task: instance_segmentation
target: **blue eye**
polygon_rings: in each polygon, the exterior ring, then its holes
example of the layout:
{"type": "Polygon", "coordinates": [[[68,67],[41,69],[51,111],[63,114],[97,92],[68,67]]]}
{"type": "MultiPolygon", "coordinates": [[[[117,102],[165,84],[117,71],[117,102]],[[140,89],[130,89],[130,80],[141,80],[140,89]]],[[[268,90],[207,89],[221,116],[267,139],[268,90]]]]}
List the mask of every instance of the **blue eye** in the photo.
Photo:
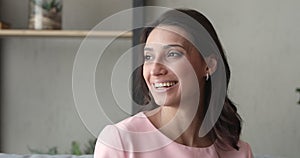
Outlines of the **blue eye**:
{"type": "Polygon", "coordinates": [[[145,55],[144,56],[144,61],[148,61],[152,59],[152,56],[148,54],[147,54],[145,55]]]}
{"type": "Polygon", "coordinates": [[[181,57],[183,54],[180,52],[174,51],[172,51],[168,53],[167,56],[170,57],[181,57]]]}

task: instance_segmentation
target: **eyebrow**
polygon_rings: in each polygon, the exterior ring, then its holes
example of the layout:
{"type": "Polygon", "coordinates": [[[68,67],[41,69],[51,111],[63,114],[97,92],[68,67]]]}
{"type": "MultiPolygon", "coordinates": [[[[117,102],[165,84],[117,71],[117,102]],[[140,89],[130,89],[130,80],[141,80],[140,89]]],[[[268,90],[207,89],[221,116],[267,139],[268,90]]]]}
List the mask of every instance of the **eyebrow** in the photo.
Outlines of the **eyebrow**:
{"type": "Polygon", "coordinates": [[[163,46],[163,49],[168,49],[172,47],[179,47],[184,49],[184,47],[182,45],[178,44],[169,44],[171,45],[167,45],[163,46]]]}
{"type": "Polygon", "coordinates": [[[153,48],[148,47],[144,47],[144,51],[153,51],[153,48]]]}
{"type": "MultiPolygon", "coordinates": [[[[179,47],[183,49],[185,49],[182,45],[178,44],[171,44],[163,46],[163,49],[168,49],[174,47],[179,47]]],[[[144,47],[144,51],[153,51],[153,48],[149,47],[144,47]]]]}

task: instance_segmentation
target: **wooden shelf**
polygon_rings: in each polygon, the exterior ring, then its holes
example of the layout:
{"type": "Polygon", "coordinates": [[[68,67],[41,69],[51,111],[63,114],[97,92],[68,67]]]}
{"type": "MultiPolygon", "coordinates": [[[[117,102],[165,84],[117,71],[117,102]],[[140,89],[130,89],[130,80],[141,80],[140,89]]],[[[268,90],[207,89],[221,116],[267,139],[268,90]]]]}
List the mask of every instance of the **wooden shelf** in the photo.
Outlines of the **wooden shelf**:
{"type": "Polygon", "coordinates": [[[128,32],[124,33],[123,31],[98,31],[78,30],[15,30],[5,29],[1,29],[0,32],[0,37],[82,37],[82,38],[87,36],[88,35],[90,37],[114,37],[127,38],[131,38],[132,36],[132,32],[128,32]]]}

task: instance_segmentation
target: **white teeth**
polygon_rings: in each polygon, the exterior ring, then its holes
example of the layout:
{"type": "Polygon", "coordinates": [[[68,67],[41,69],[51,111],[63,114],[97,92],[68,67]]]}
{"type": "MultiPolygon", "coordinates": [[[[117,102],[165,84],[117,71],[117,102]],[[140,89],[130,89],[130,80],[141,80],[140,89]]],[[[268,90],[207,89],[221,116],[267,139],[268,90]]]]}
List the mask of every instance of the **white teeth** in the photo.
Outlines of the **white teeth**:
{"type": "Polygon", "coordinates": [[[156,88],[169,87],[170,87],[176,84],[176,82],[172,81],[174,82],[168,82],[158,83],[154,83],[154,87],[156,88]]]}

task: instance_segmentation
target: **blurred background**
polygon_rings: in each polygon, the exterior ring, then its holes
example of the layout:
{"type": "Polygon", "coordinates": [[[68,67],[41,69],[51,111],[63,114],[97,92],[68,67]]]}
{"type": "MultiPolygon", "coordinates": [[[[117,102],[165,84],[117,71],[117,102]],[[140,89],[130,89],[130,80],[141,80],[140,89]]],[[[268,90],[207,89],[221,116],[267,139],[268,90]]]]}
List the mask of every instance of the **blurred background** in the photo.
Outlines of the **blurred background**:
{"type": "MultiPolygon", "coordinates": [[[[188,0],[184,1],[176,0],[166,0],[162,1],[154,0],[145,1],[145,5],[163,6],[173,8],[191,8],[200,11],[210,19],[216,29],[227,55],[232,72],[232,76],[229,87],[229,95],[236,104],[243,119],[242,139],[248,142],[252,147],[254,153],[271,155],[277,157],[294,158],[299,157],[300,139],[300,106],[299,102],[300,94],[296,90],[300,85],[300,72],[299,68],[300,54],[299,40],[300,30],[300,16],[299,12],[300,1],[292,0],[281,1],[277,0],[261,0],[243,1],[234,0],[220,1],[188,0]]],[[[95,135],[85,126],[76,109],[72,92],[72,72],[74,60],[83,38],[49,37],[0,37],[1,83],[1,102],[0,106],[1,128],[0,152],[22,154],[30,153],[29,148],[37,149],[45,151],[52,147],[57,147],[60,152],[64,153],[70,150],[72,141],[76,141],[83,147],[91,140],[95,140],[95,135]]],[[[107,17],[125,9],[131,8],[133,3],[131,0],[112,0],[108,1],[90,0],[63,0],[62,30],[89,30],[107,17]]],[[[104,90],[110,88],[110,81],[111,71],[116,60],[127,50],[132,46],[132,38],[119,38],[106,51],[106,60],[97,66],[100,70],[96,72],[96,88],[99,96],[105,96],[104,90]]],[[[0,0],[0,20],[9,24],[11,29],[26,29],[28,25],[28,1],[10,0],[0,0]]],[[[89,119],[96,125],[102,121],[90,114],[89,119]]],[[[115,101],[108,102],[104,104],[115,106],[115,101]]],[[[98,38],[99,42],[105,42],[105,38],[98,38]]],[[[156,12],[146,12],[150,15],[156,12]]],[[[123,19],[125,23],[130,21],[123,19]]]]}

